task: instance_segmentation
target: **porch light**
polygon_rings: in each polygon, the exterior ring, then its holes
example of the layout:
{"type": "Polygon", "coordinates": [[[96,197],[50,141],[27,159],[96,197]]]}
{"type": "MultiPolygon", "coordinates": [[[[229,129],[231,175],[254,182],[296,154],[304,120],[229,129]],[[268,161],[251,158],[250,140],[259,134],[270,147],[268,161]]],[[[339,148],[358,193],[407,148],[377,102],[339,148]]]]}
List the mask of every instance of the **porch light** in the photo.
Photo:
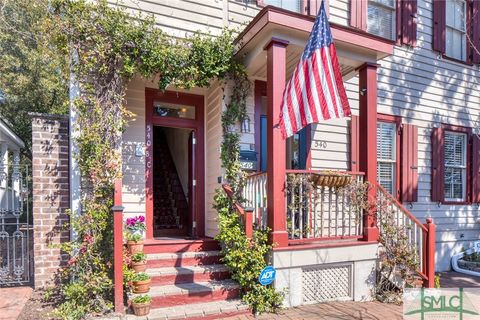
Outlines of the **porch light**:
{"type": "Polygon", "coordinates": [[[251,132],[250,125],[250,120],[251,119],[247,118],[242,122],[242,128],[241,126],[242,131],[241,132],[245,133],[249,133],[251,132]]]}

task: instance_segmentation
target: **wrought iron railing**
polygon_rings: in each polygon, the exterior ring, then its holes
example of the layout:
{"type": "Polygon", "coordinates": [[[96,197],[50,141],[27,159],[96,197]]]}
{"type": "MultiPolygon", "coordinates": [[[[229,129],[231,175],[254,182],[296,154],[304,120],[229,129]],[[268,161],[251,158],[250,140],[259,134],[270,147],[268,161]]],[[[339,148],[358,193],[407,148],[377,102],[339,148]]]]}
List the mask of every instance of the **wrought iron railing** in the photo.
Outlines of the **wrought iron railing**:
{"type": "Polygon", "coordinates": [[[30,175],[28,166],[21,166],[17,160],[12,164],[0,166],[0,285],[22,284],[30,282],[31,270],[31,255],[33,244],[33,236],[30,213],[30,194],[31,190],[29,185],[30,175]]]}

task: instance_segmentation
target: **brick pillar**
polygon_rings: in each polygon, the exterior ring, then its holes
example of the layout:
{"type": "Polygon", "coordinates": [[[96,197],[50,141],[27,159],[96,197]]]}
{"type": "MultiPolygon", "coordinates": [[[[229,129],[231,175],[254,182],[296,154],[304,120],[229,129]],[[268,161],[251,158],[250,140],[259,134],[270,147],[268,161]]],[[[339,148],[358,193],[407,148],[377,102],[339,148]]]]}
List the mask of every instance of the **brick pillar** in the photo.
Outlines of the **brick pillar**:
{"type": "Polygon", "coordinates": [[[32,162],[33,194],[34,256],[34,282],[35,288],[41,288],[51,284],[60,266],[64,265],[69,257],[53,246],[70,240],[70,231],[62,227],[68,222],[68,215],[64,213],[69,207],[69,160],[68,117],[64,116],[39,114],[31,114],[32,120],[32,162]]]}

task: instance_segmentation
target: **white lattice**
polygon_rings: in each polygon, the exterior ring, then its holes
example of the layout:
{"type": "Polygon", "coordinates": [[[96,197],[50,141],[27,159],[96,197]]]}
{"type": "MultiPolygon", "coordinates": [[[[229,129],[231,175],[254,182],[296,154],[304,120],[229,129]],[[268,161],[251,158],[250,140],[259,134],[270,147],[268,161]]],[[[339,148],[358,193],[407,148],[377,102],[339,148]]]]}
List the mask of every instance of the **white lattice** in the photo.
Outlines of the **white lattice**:
{"type": "Polygon", "coordinates": [[[346,265],[333,265],[319,266],[304,268],[302,274],[303,302],[306,303],[312,303],[336,300],[351,300],[352,284],[352,280],[351,271],[352,267],[351,263],[346,265]]]}

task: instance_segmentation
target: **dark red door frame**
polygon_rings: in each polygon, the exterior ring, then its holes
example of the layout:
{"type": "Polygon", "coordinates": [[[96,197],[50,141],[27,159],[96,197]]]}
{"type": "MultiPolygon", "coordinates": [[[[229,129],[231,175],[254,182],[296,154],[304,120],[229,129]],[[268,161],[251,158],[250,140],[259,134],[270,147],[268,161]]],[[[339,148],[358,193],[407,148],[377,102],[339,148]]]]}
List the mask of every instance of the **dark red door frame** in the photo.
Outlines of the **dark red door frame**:
{"type": "Polygon", "coordinates": [[[204,237],[205,233],[205,200],[204,196],[205,192],[204,181],[205,177],[204,150],[204,96],[170,91],[162,91],[155,89],[145,88],[145,123],[146,133],[145,137],[146,143],[145,166],[146,188],[145,187],[146,199],[146,220],[147,226],[146,235],[147,239],[153,239],[153,169],[153,127],[156,126],[191,129],[194,130],[196,139],[195,154],[195,173],[196,179],[195,196],[192,194],[188,195],[196,200],[195,207],[192,218],[196,223],[196,227],[193,231],[192,236],[200,237],[204,237]],[[195,119],[185,119],[155,116],[153,111],[154,101],[159,101],[167,103],[181,104],[191,106],[195,106],[195,119]]]}

